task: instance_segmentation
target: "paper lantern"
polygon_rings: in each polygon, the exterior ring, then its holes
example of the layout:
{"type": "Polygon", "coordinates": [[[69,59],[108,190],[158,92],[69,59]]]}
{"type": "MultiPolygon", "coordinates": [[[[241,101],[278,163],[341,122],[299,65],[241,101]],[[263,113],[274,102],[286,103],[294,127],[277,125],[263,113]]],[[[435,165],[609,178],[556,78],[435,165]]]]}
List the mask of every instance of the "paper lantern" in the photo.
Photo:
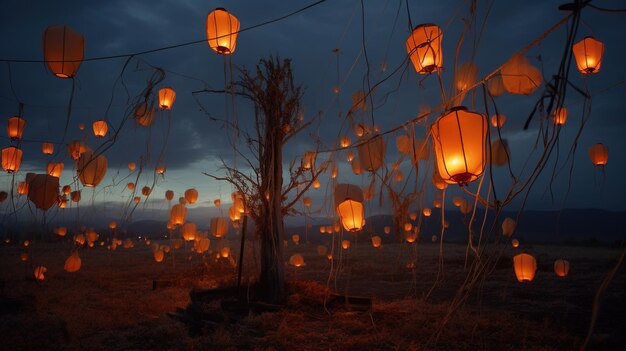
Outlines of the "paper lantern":
{"type": "Polygon", "coordinates": [[[512,236],[512,235],[516,228],[516,221],[512,218],[508,217],[507,216],[502,223],[502,233],[503,235],[508,237],[512,236]]]}
{"type": "Polygon", "coordinates": [[[348,240],[343,240],[341,244],[342,248],[343,249],[345,250],[349,249],[350,245],[350,241],[348,240]]]}
{"type": "Polygon", "coordinates": [[[355,175],[359,175],[363,173],[363,167],[361,166],[361,162],[357,159],[356,159],[352,161],[351,166],[352,170],[355,175]]]}
{"type": "Polygon", "coordinates": [[[45,278],[45,273],[47,272],[47,268],[44,266],[36,266],[34,270],[34,275],[37,281],[38,280],[43,281],[45,278]]]}
{"type": "Polygon", "coordinates": [[[520,55],[516,55],[504,64],[501,70],[501,74],[504,87],[510,93],[515,94],[530,95],[541,85],[543,78],[540,70],[530,64],[530,62],[524,57],[520,55]]]}
{"type": "Polygon", "coordinates": [[[371,171],[375,171],[382,167],[384,163],[385,157],[386,145],[385,141],[381,135],[375,135],[359,145],[358,148],[359,159],[361,166],[366,170],[371,171]]]}
{"type": "Polygon", "coordinates": [[[603,166],[607,164],[608,160],[608,147],[601,143],[598,143],[591,146],[588,151],[589,156],[592,162],[596,166],[603,166]]]}
{"type": "Polygon", "coordinates": [[[336,161],[334,161],[332,162],[330,178],[332,179],[336,179],[338,175],[338,171],[339,171],[338,165],[336,161]]]}
{"type": "MultiPolygon", "coordinates": [[[[294,243],[294,244],[298,245],[300,240],[300,238],[299,234],[293,234],[292,236],[292,240],[294,243]]],[[[321,228],[325,228],[323,227],[321,227],[320,230],[321,232],[321,228]]]]}
{"type": "Polygon", "coordinates": [[[493,114],[491,118],[491,123],[493,127],[501,128],[503,127],[505,123],[507,118],[506,115],[500,114],[493,114]]]}
{"type": "Polygon", "coordinates": [[[484,115],[467,111],[465,107],[455,107],[446,114],[437,119],[431,127],[431,130],[437,163],[437,172],[446,183],[453,184],[465,185],[475,180],[483,173],[486,159],[485,150],[485,142],[487,130],[487,123],[484,115]]]}
{"type": "Polygon", "coordinates": [[[165,173],[166,169],[167,168],[163,165],[157,165],[155,169],[156,174],[163,175],[165,173]]]}
{"type": "Polygon", "coordinates": [[[304,203],[305,207],[310,208],[310,207],[312,204],[312,199],[309,197],[304,197],[303,200],[303,205],[304,203]]]}
{"type": "Polygon", "coordinates": [[[115,230],[117,227],[117,222],[115,221],[111,221],[108,226],[110,230],[115,230]]]}
{"type": "Polygon", "coordinates": [[[25,181],[28,183],[28,199],[39,209],[45,211],[57,203],[58,199],[59,185],[59,178],[45,174],[40,174],[28,173],[25,181]]]}
{"type": "Polygon", "coordinates": [[[47,173],[52,176],[56,177],[60,177],[64,168],[64,163],[62,162],[54,163],[56,162],[49,162],[47,165],[47,173]]]}
{"type": "Polygon", "coordinates": [[[374,236],[371,238],[372,246],[375,248],[380,248],[381,246],[382,240],[380,236],[374,236]]]}
{"type": "Polygon", "coordinates": [[[289,264],[295,267],[300,267],[305,265],[304,259],[302,255],[299,254],[295,254],[291,256],[289,260],[289,264]]]}
{"type": "Polygon", "coordinates": [[[141,197],[139,196],[135,196],[133,199],[133,201],[135,204],[139,204],[141,201],[141,197]]]}
{"type": "Polygon", "coordinates": [[[18,171],[21,164],[23,152],[22,150],[14,146],[10,146],[3,149],[1,154],[2,160],[2,167],[5,171],[9,173],[13,173],[18,171]]]}
{"type": "Polygon", "coordinates": [[[469,62],[460,65],[456,70],[455,75],[455,85],[458,91],[463,92],[470,88],[470,87],[476,83],[476,79],[478,74],[478,68],[473,62],[469,62]]]}
{"type": "Polygon", "coordinates": [[[360,230],[365,224],[363,200],[363,193],[361,188],[357,186],[349,184],[339,184],[335,187],[334,196],[335,208],[339,216],[344,229],[350,232],[355,232],[360,230]]]}
{"type": "Polygon", "coordinates": [[[568,115],[568,109],[564,107],[557,107],[553,112],[553,123],[556,125],[563,125],[566,123],[568,115]]]}
{"type": "Polygon", "coordinates": [[[171,109],[176,98],[176,93],[173,88],[169,87],[165,87],[161,89],[160,89],[158,93],[159,99],[159,104],[160,108],[165,110],[169,110],[171,109]]]}
{"type": "Polygon", "coordinates": [[[229,247],[225,247],[220,250],[220,255],[224,258],[229,258],[231,253],[230,249],[229,247]]]}
{"type": "Polygon", "coordinates": [[[443,64],[442,45],[443,34],[440,28],[434,24],[422,24],[415,27],[412,33],[406,41],[406,50],[417,73],[424,74],[435,72],[441,69],[443,64]]]}
{"type": "Polygon", "coordinates": [[[148,186],[144,186],[142,189],[142,195],[145,196],[149,196],[151,193],[152,189],[148,186]]]}
{"type": "Polygon", "coordinates": [[[134,116],[135,120],[139,125],[144,127],[148,127],[152,125],[154,121],[154,116],[155,110],[153,106],[146,103],[140,103],[135,109],[134,116]]]}
{"type": "Polygon", "coordinates": [[[24,119],[19,116],[15,116],[8,119],[7,133],[8,137],[12,140],[21,140],[23,133],[26,123],[25,119],[24,119]]]}
{"type": "Polygon", "coordinates": [[[129,172],[130,170],[131,172],[135,170],[136,169],[136,165],[135,162],[129,162],[128,165],[129,172]]]}
{"type": "Polygon", "coordinates": [[[315,189],[319,189],[321,186],[321,181],[319,179],[315,179],[312,183],[312,187],[315,189]]]}
{"type": "Polygon", "coordinates": [[[221,238],[226,236],[228,233],[229,227],[228,218],[224,217],[214,217],[210,219],[210,228],[211,234],[217,238],[221,238]]]}
{"type": "Polygon", "coordinates": [[[518,248],[520,244],[519,242],[520,241],[516,239],[512,239],[511,242],[512,247],[514,248],[518,248]]]}
{"type": "Polygon", "coordinates": [[[554,262],[554,268],[555,274],[559,277],[566,277],[569,273],[570,268],[570,264],[569,261],[563,259],[559,259],[554,262]]]}
{"type": "Polygon", "coordinates": [[[604,54],[604,44],[591,36],[584,37],[584,39],[573,45],[572,49],[575,57],[577,66],[579,71],[584,74],[594,74],[599,72],[601,67],[603,52],[604,54]]]}
{"type": "Polygon", "coordinates": [[[24,181],[22,181],[18,183],[17,191],[19,195],[27,195],[28,193],[28,182],[24,181]]]}
{"type": "Polygon", "coordinates": [[[54,145],[51,143],[42,143],[42,153],[46,155],[50,155],[53,154],[54,150],[54,145]]]}
{"type": "Polygon", "coordinates": [[[340,139],[340,147],[345,148],[350,146],[351,141],[349,136],[345,136],[340,139]]]}
{"type": "Polygon", "coordinates": [[[509,161],[510,151],[508,146],[508,142],[504,139],[497,139],[492,142],[490,150],[491,163],[496,166],[502,166],[507,165],[509,161]]]}
{"type": "Polygon", "coordinates": [[[153,257],[155,261],[155,262],[160,263],[164,260],[164,251],[160,249],[153,252],[153,257]]]}
{"type": "Polygon", "coordinates": [[[80,202],[81,198],[81,191],[79,190],[75,191],[73,191],[70,193],[70,197],[72,201],[76,203],[80,202]]]}
{"type": "Polygon", "coordinates": [[[423,215],[426,217],[430,217],[432,213],[432,210],[429,208],[424,208],[422,211],[423,215]]]}
{"type": "Polygon", "coordinates": [[[499,73],[489,79],[488,84],[488,91],[491,96],[498,96],[506,92],[506,88],[505,87],[502,79],[502,75],[499,73]]]}
{"type": "Polygon", "coordinates": [[[170,222],[174,225],[181,225],[185,223],[187,210],[185,206],[180,204],[175,204],[172,208],[170,212],[170,222]]]}
{"type": "Polygon", "coordinates": [[[63,194],[68,195],[69,195],[71,191],[71,187],[68,185],[64,185],[62,189],[63,194]]]}
{"type": "Polygon", "coordinates": [[[165,197],[167,201],[171,201],[172,200],[174,196],[174,192],[171,190],[167,190],[165,193],[165,197]]]}
{"type": "Polygon", "coordinates": [[[76,163],[77,174],[82,184],[87,187],[95,187],[100,183],[106,174],[108,161],[106,157],[102,154],[98,155],[91,151],[85,151],[80,157],[76,163]]]}
{"type": "Polygon", "coordinates": [[[309,152],[305,152],[304,156],[303,156],[301,164],[302,164],[302,168],[307,169],[315,169],[316,152],[310,151],[309,152]]]}
{"type": "Polygon", "coordinates": [[[207,15],[206,24],[206,33],[209,46],[218,54],[227,55],[234,53],[236,46],[236,42],[240,26],[239,20],[233,15],[222,8],[217,8],[207,15]]]}
{"type": "Polygon", "coordinates": [[[57,202],[59,208],[61,209],[65,209],[67,206],[68,199],[67,198],[64,194],[63,196],[59,196],[57,202]]]}
{"type": "Polygon", "coordinates": [[[197,232],[197,227],[195,223],[188,222],[183,225],[181,230],[182,236],[184,240],[189,241],[195,240],[197,232]]]}
{"type": "Polygon", "coordinates": [[[131,191],[133,191],[134,190],[136,186],[135,183],[131,182],[130,182],[128,183],[127,184],[127,188],[131,191]]]}
{"type": "Polygon", "coordinates": [[[77,272],[81,267],[82,262],[77,252],[75,252],[67,258],[64,265],[64,270],[70,273],[77,272]]]}
{"type": "Polygon", "coordinates": [[[108,130],[108,125],[106,121],[102,120],[98,120],[98,121],[93,122],[92,127],[94,134],[97,138],[101,138],[105,136],[108,130]]]}
{"type": "Polygon", "coordinates": [[[50,71],[56,76],[60,78],[72,78],[78,71],[83,59],[85,41],[82,35],[66,25],[64,26],[51,26],[47,27],[44,33],[43,42],[44,59],[50,71]]]}
{"type": "Polygon", "coordinates": [[[192,188],[191,189],[187,189],[184,194],[185,199],[189,204],[193,204],[197,201],[198,197],[198,192],[196,189],[192,188]]]}
{"type": "Polygon", "coordinates": [[[536,272],[537,267],[536,260],[533,256],[525,253],[521,253],[513,257],[514,269],[517,278],[519,282],[529,282],[533,280],[536,272]]]}
{"type": "Polygon", "coordinates": [[[84,143],[84,142],[78,140],[74,140],[68,144],[68,151],[70,155],[74,160],[78,160],[83,153],[89,150],[89,149],[84,143]]]}

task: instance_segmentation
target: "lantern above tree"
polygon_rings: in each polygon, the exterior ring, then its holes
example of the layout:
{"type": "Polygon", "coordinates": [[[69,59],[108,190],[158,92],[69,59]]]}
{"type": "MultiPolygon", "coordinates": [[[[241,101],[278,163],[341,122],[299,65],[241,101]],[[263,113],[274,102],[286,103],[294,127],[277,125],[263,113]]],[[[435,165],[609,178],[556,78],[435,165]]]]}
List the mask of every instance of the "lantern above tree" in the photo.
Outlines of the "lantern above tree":
{"type": "Polygon", "coordinates": [[[160,89],[158,94],[159,96],[159,104],[160,108],[165,110],[169,110],[171,109],[176,98],[176,93],[173,88],[169,87],[165,87],[161,89],[160,89]]]}
{"type": "Polygon", "coordinates": [[[212,50],[213,50],[219,54],[226,55],[235,53],[237,36],[240,28],[240,23],[238,19],[223,8],[218,8],[207,15],[206,24],[207,41],[212,50]]]}
{"type": "Polygon", "coordinates": [[[82,35],[68,26],[48,26],[44,33],[43,43],[44,59],[50,71],[56,76],[60,78],[72,78],[78,71],[84,56],[84,39],[82,35]]]}
{"type": "Polygon", "coordinates": [[[465,185],[477,179],[484,171],[486,157],[485,148],[485,142],[488,126],[485,115],[467,111],[466,107],[455,107],[435,121],[431,128],[436,158],[438,174],[446,183],[453,184],[465,185]]]}
{"type": "Polygon", "coordinates": [[[442,47],[442,42],[443,34],[440,28],[434,24],[422,24],[415,27],[412,33],[406,41],[406,49],[416,71],[420,74],[428,74],[440,70],[443,64],[442,47]]]}
{"type": "Polygon", "coordinates": [[[26,123],[25,119],[24,119],[19,116],[15,116],[8,119],[7,133],[9,138],[12,140],[19,140],[22,138],[23,132],[25,128],[26,123]]]}
{"type": "Polygon", "coordinates": [[[573,45],[572,49],[575,57],[578,70],[583,74],[592,74],[597,73],[600,71],[604,49],[604,44],[590,36],[588,36],[579,42],[573,45]]]}

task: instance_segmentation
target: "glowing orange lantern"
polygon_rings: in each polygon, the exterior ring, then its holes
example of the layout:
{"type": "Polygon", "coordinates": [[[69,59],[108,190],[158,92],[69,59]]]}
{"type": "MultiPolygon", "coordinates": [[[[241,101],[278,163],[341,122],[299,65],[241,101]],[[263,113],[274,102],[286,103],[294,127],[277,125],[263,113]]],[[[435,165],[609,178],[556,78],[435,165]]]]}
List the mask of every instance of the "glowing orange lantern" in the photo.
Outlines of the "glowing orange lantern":
{"type": "Polygon", "coordinates": [[[90,151],[85,151],[80,157],[76,163],[77,172],[80,180],[83,185],[89,187],[95,187],[100,183],[106,174],[108,162],[106,157],[103,155],[98,155],[90,151]]]}
{"type": "Polygon", "coordinates": [[[170,212],[170,222],[174,225],[181,225],[185,223],[187,210],[185,206],[181,204],[177,204],[172,207],[172,208],[170,212]]]}
{"type": "Polygon", "coordinates": [[[371,238],[372,246],[375,248],[380,248],[381,246],[382,240],[380,236],[374,236],[371,238]]]}
{"type": "Polygon", "coordinates": [[[60,177],[64,168],[64,163],[62,162],[55,163],[53,162],[49,162],[47,166],[47,173],[52,176],[56,177],[60,177]]]}
{"type": "Polygon", "coordinates": [[[18,188],[17,190],[18,194],[23,195],[29,194],[28,193],[28,182],[24,181],[22,181],[18,183],[18,188]]]}
{"type": "Polygon", "coordinates": [[[453,184],[465,185],[477,179],[484,171],[486,157],[485,152],[485,142],[487,130],[487,123],[484,115],[467,111],[465,107],[456,107],[438,119],[431,127],[434,148],[437,161],[437,172],[446,183],[453,184]]]}
{"type": "Polygon", "coordinates": [[[422,212],[425,217],[430,217],[432,213],[432,210],[429,208],[424,208],[422,212]]]}
{"type": "Polygon", "coordinates": [[[108,125],[106,121],[102,120],[98,120],[98,121],[93,122],[92,127],[95,137],[101,138],[105,136],[108,130],[108,125]]]}
{"type": "Polygon", "coordinates": [[[60,78],[72,78],[78,71],[84,56],[84,39],[82,35],[68,26],[48,26],[44,33],[43,44],[44,58],[50,71],[56,76],[60,78]]]}
{"type": "Polygon", "coordinates": [[[514,270],[517,278],[519,282],[529,282],[533,280],[536,272],[537,267],[536,260],[533,256],[525,253],[521,253],[513,257],[514,266],[514,270]]]}
{"type": "Polygon", "coordinates": [[[358,148],[359,160],[362,167],[366,170],[371,171],[375,171],[381,167],[384,163],[386,147],[385,141],[381,135],[375,135],[365,142],[359,145],[358,148]]]}
{"type": "Polygon", "coordinates": [[[154,121],[154,113],[155,111],[152,105],[149,106],[145,103],[140,103],[136,108],[134,113],[135,121],[140,125],[144,127],[148,127],[152,125],[154,121]]]}
{"type": "Polygon", "coordinates": [[[70,194],[71,190],[71,189],[70,185],[64,185],[62,189],[62,192],[66,195],[70,194]]]}
{"type": "Polygon", "coordinates": [[[567,260],[561,259],[559,259],[554,262],[554,270],[556,275],[560,277],[566,277],[569,273],[570,268],[570,264],[567,260]]]}
{"type": "Polygon", "coordinates": [[[83,153],[89,149],[83,142],[78,140],[74,140],[68,144],[68,151],[70,155],[74,160],[78,160],[83,153]]]}
{"type": "Polygon", "coordinates": [[[54,145],[51,143],[43,143],[42,146],[42,153],[48,155],[49,155],[53,154],[54,150],[54,145]]]}
{"type": "Polygon", "coordinates": [[[597,166],[603,166],[607,164],[608,160],[608,147],[601,143],[599,143],[591,146],[588,151],[589,156],[593,164],[597,166]]]}
{"type": "Polygon", "coordinates": [[[361,188],[357,186],[349,184],[340,184],[335,187],[334,193],[336,210],[340,217],[343,228],[349,232],[355,232],[360,230],[365,224],[363,200],[363,192],[361,188]]]}
{"type": "Polygon", "coordinates": [[[342,148],[346,148],[346,147],[350,146],[351,141],[350,140],[349,136],[345,136],[340,139],[340,145],[342,148]]]}
{"type": "Polygon", "coordinates": [[[588,36],[579,42],[573,45],[572,49],[575,57],[578,69],[582,74],[591,74],[598,73],[601,67],[603,52],[604,54],[604,44],[590,36],[588,36]]]}
{"type": "Polygon", "coordinates": [[[225,237],[228,233],[229,227],[228,218],[224,217],[213,217],[210,221],[210,230],[212,235],[218,238],[225,237]]]}
{"type": "Polygon", "coordinates": [[[240,22],[236,17],[222,8],[218,8],[207,15],[206,24],[206,31],[208,43],[212,50],[213,50],[219,54],[226,55],[235,53],[237,36],[240,28],[240,22]]]}
{"type": "Polygon", "coordinates": [[[165,193],[165,197],[167,201],[171,201],[172,200],[174,196],[174,192],[171,190],[167,190],[165,193]]]}
{"type": "Polygon", "coordinates": [[[81,199],[81,191],[77,190],[78,191],[73,191],[70,193],[70,197],[73,202],[78,203],[81,199]]]}
{"type": "Polygon", "coordinates": [[[9,173],[13,173],[18,171],[21,163],[23,152],[22,150],[14,146],[10,146],[2,149],[1,156],[2,157],[1,161],[2,167],[5,171],[9,173]]]}
{"type": "Polygon", "coordinates": [[[152,189],[148,186],[144,186],[142,189],[142,195],[147,196],[149,196],[151,193],[152,189]]]}
{"type": "Polygon", "coordinates": [[[349,249],[350,245],[350,241],[348,240],[343,240],[341,244],[342,248],[345,250],[349,249]]]}
{"type": "Polygon", "coordinates": [[[315,169],[316,152],[310,151],[309,152],[305,152],[305,153],[302,159],[302,168],[307,169],[315,169]]]}
{"type": "Polygon", "coordinates": [[[167,168],[163,165],[157,165],[155,170],[157,174],[162,175],[165,173],[166,169],[167,168]]]}
{"type": "Polygon", "coordinates": [[[437,25],[431,24],[422,24],[415,27],[412,33],[406,41],[406,47],[407,53],[410,57],[416,71],[420,74],[427,74],[437,71],[442,68],[443,63],[442,46],[441,46],[443,35],[442,31],[437,25]]]}
{"type": "Polygon", "coordinates": [[[501,128],[503,127],[505,123],[507,118],[506,115],[500,114],[493,114],[491,118],[491,123],[493,127],[501,128]]]}
{"type": "Polygon", "coordinates": [[[567,122],[568,112],[567,108],[563,107],[559,107],[554,110],[553,115],[553,121],[555,125],[563,125],[567,122]]]}
{"type": "Polygon", "coordinates": [[[21,140],[23,133],[26,123],[25,119],[24,119],[19,116],[15,116],[8,119],[7,133],[9,138],[13,140],[21,140]]]}
{"type": "Polygon", "coordinates": [[[198,192],[196,189],[192,188],[191,189],[187,189],[184,194],[184,197],[188,204],[193,204],[197,201],[198,197],[198,192]]]}
{"type": "Polygon", "coordinates": [[[176,92],[170,87],[165,87],[161,89],[160,89],[158,94],[159,96],[159,104],[160,108],[167,110],[170,110],[176,98],[176,92]]]}

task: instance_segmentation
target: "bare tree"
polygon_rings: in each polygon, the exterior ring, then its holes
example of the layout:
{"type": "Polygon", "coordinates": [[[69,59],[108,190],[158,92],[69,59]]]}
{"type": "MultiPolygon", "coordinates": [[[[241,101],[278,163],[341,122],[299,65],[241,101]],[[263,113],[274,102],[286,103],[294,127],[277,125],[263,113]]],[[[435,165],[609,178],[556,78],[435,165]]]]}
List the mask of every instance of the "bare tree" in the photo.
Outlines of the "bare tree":
{"type": "MultiPolygon", "coordinates": [[[[295,85],[290,60],[270,57],[259,62],[254,73],[241,69],[241,78],[234,85],[237,89],[237,95],[243,96],[253,102],[255,114],[255,130],[250,133],[243,133],[248,152],[236,148],[236,153],[245,161],[245,167],[241,169],[223,164],[226,171],[226,178],[207,174],[213,178],[229,182],[243,195],[246,207],[245,214],[255,222],[256,234],[261,242],[261,271],[259,279],[260,297],[267,302],[278,303],[285,299],[285,287],[283,251],[284,227],[283,216],[300,213],[294,207],[312,183],[327,168],[327,161],[320,165],[304,165],[296,159],[291,161],[288,168],[289,180],[283,181],[283,148],[286,143],[310,125],[312,120],[305,122],[301,114],[302,87],[295,85]]],[[[229,124],[239,132],[237,125],[229,124]]]]}

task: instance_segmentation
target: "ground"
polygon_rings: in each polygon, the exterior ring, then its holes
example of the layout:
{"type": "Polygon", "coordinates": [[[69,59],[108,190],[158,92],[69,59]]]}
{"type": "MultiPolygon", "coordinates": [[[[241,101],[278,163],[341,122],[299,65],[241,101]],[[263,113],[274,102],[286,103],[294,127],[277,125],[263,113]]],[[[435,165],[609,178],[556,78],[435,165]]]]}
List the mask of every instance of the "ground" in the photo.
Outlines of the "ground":
{"type": "MultiPolygon", "coordinates": [[[[488,276],[480,280],[460,308],[449,315],[451,303],[467,275],[464,245],[444,244],[444,263],[440,283],[433,285],[437,281],[439,245],[430,243],[384,245],[376,250],[363,238],[347,250],[336,251],[332,262],[317,253],[317,244],[288,245],[286,259],[293,253],[303,254],[306,265],[301,267],[286,266],[289,296],[287,307],[281,311],[251,315],[237,322],[226,322],[216,327],[205,327],[199,335],[190,334],[187,326],[166,314],[190,303],[190,289],[205,289],[231,284],[235,276],[235,268],[226,260],[216,262],[214,254],[204,257],[190,252],[190,247],[171,252],[162,263],[155,262],[150,247],[137,240],[134,248],[111,251],[103,247],[81,249],[82,267],[77,273],[64,272],[63,263],[72,251],[72,244],[34,242],[28,247],[5,243],[0,249],[0,295],[3,305],[0,322],[3,350],[205,350],[210,349],[313,350],[512,349],[533,349],[566,350],[579,347],[589,325],[594,294],[620,254],[620,248],[539,246],[523,248],[537,257],[539,271],[532,283],[520,284],[513,273],[511,258],[516,249],[504,247],[500,259],[488,276]],[[324,309],[324,293],[327,287],[336,293],[373,298],[373,309],[368,312],[324,309]],[[563,257],[571,262],[569,277],[557,278],[552,269],[554,259],[563,257]],[[46,265],[48,270],[44,281],[35,281],[33,273],[34,265],[46,265]],[[28,261],[20,261],[20,253],[29,253],[28,261]]],[[[623,300],[626,283],[626,269],[622,268],[607,290],[602,302],[592,346],[601,349],[625,349],[626,305],[623,300]]],[[[248,253],[246,275],[256,274],[255,255],[248,253]]]]}

